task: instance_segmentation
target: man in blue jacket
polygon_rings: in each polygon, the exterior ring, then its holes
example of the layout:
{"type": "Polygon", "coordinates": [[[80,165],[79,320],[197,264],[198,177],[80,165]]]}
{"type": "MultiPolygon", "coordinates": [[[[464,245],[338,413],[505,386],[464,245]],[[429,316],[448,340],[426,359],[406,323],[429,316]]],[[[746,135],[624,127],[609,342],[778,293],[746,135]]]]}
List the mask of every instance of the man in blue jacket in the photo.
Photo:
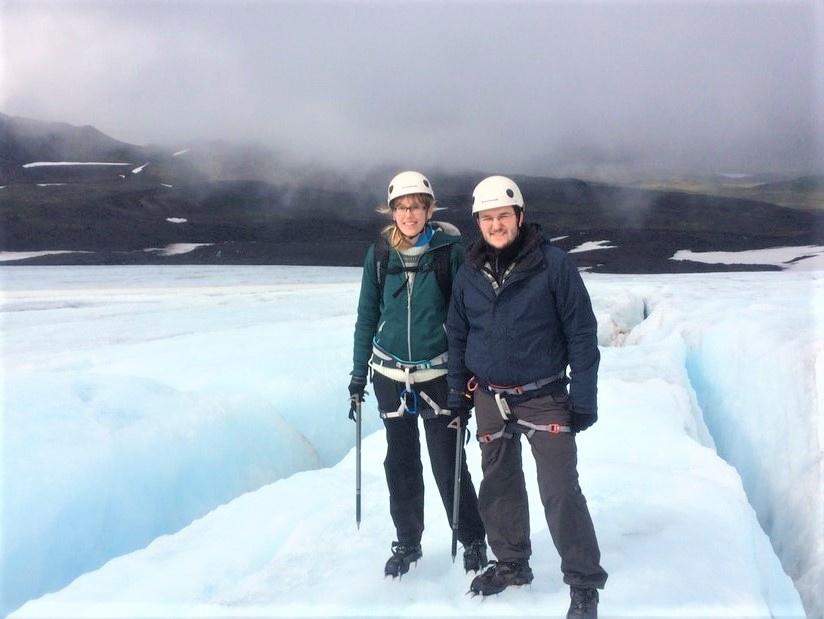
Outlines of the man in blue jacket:
{"type": "Polygon", "coordinates": [[[480,182],[473,193],[473,212],[483,237],[467,248],[466,260],[456,275],[447,324],[449,343],[449,405],[452,410],[471,408],[473,396],[482,456],[483,479],[479,493],[480,512],[496,562],[472,581],[470,592],[483,595],[498,594],[508,586],[527,584],[534,578],[528,562],[531,552],[527,496],[522,467],[520,434],[526,434],[536,461],[540,494],[551,536],[559,553],[564,580],[570,587],[572,601],[568,617],[597,617],[598,589],[603,588],[608,576],[600,565],[600,552],[588,508],[578,483],[575,435],[597,421],[597,371],[599,363],[596,322],[589,297],[577,269],[566,254],[545,240],[538,224],[524,224],[524,202],[517,184],[509,178],[494,175],[480,182]]]}

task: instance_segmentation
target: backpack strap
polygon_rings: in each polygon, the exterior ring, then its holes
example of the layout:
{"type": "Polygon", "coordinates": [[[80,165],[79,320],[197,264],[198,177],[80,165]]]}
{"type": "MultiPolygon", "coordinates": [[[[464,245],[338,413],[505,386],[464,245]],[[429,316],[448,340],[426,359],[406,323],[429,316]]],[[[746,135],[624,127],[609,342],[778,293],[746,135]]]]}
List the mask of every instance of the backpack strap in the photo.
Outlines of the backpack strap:
{"type": "MultiPolygon", "coordinates": [[[[446,244],[432,250],[432,259],[431,268],[434,272],[445,303],[449,303],[452,287],[451,258],[451,244],[446,244]]],[[[379,290],[379,298],[382,300],[388,267],[390,249],[387,239],[381,234],[375,244],[374,256],[377,282],[379,290]]],[[[418,271],[418,267],[414,267],[408,270],[418,271]]],[[[407,269],[401,268],[395,272],[401,272],[407,269]]]]}
{"type": "Polygon", "coordinates": [[[379,292],[379,299],[383,299],[383,294],[386,278],[386,274],[389,258],[389,244],[383,234],[381,234],[375,244],[374,256],[375,262],[376,276],[379,292]]]}
{"type": "Polygon", "coordinates": [[[433,266],[438,284],[445,302],[448,305],[450,301],[452,288],[451,258],[451,244],[447,244],[439,247],[433,250],[433,266]]]}

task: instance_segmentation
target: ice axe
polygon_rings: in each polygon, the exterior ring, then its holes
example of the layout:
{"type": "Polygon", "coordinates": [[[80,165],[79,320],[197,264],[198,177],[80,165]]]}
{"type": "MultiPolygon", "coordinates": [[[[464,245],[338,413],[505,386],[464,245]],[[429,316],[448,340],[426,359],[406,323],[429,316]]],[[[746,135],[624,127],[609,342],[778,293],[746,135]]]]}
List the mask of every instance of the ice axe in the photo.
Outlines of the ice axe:
{"type": "Polygon", "coordinates": [[[453,564],[457,556],[458,528],[460,501],[460,495],[464,436],[465,430],[461,423],[461,417],[457,416],[446,426],[456,430],[456,441],[454,478],[452,520],[452,534],[451,551],[453,564]]]}
{"type": "Polygon", "coordinates": [[[350,411],[349,415],[356,423],[356,480],[355,507],[356,525],[359,530],[361,519],[361,448],[362,426],[362,403],[356,394],[350,400],[350,411]]]}

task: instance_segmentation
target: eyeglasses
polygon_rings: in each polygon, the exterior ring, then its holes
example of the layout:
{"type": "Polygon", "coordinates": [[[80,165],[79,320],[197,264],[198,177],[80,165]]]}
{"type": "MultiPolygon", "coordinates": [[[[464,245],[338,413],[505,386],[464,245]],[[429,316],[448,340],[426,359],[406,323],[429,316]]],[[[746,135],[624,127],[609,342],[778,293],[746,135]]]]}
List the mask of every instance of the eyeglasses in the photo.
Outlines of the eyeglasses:
{"type": "Polygon", "coordinates": [[[510,220],[515,217],[515,213],[507,212],[506,213],[502,213],[494,217],[490,215],[482,214],[478,216],[479,222],[485,224],[490,224],[496,221],[504,223],[509,223],[510,220]]]}
{"type": "Polygon", "coordinates": [[[409,206],[401,206],[393,207],[393,212],[397,212],[417,214],[421,213],[425,208],[423,205],[416,204],[409,206]]]}

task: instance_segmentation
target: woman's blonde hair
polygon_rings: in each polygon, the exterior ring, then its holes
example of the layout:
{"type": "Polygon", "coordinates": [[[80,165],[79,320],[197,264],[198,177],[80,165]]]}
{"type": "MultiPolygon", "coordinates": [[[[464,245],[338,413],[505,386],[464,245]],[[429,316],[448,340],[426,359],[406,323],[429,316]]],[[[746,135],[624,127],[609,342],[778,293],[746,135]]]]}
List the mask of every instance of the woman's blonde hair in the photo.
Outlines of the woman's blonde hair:
{"type": "MultiPolygon", "coordinates": [[[[412,245],[406,237],[400,231],[393,220],[392,223],[385,227],[381,232],[386,238],[389,244],[393,249],[402,250],[412,247],[412,245]]],[[[408,194],[406,195],[414,199],[417,204],[422,205],[427,213],[437,204],[435,199],[430,195],[422,193],[416,194],[408,194]]],[[[383,204],[375,210],[379,213],[391,216],[394,210],[393,206],[397,201],[406,196],[399,196],[391,201],[389,204],[383,204]]]]}

